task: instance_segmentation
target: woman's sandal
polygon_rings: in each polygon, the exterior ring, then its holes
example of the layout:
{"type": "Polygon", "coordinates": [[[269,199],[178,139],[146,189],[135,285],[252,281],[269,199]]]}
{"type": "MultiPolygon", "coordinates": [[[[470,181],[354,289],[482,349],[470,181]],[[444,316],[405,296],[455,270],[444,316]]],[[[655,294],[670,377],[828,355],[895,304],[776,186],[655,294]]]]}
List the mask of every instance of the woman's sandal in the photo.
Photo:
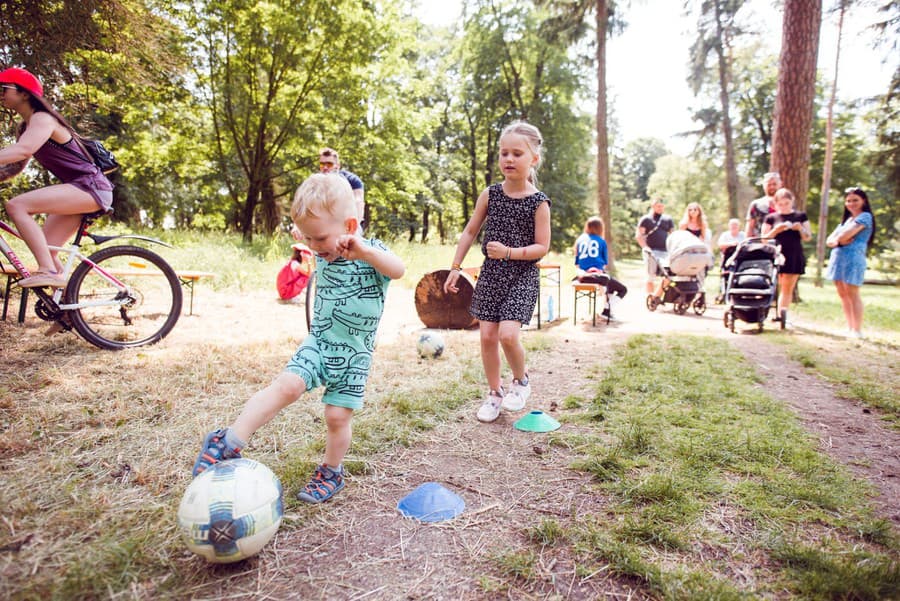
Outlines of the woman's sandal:
{"type": "Polygon", "coordinates": [[[50,287],[57,288],[63,288],[66,284],[66,279],[59,273],[41,270],[38,270],[28,277],[18,280],[17,285],[22,288],[50,287]]]}

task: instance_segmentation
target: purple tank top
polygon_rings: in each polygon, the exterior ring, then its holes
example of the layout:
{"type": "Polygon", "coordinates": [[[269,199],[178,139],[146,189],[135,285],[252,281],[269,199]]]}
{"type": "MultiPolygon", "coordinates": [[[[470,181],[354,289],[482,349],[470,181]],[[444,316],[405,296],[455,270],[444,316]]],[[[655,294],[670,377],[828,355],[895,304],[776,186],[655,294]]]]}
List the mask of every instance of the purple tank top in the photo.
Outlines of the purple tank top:
{"type": "Polygon", "coordinates": [[[107,210],[111,207],[113,185],[92,161],[85,157],[79,145],[72,138],[64,144],[60,144],[49,138],[33,155],[40,164],[63,183],[70,184],[90,194],[102,209],[107,210]]]}

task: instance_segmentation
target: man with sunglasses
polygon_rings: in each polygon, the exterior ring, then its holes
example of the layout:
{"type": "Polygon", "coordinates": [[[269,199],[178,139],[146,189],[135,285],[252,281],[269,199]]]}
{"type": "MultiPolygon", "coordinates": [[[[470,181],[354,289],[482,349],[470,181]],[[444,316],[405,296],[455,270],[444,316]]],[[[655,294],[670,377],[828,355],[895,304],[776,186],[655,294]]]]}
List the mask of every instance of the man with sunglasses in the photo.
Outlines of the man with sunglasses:
{"type": "Polygon", "coordinates": [[[747,213],[745,225],[745,234],[747,238],[760,236],[762,225],[767,215],[775,211],[775,205],[774,196],[776,191],[782,187],[782,180],[778,172],[769,172],[764,174],[761,182],[763,186],[765,195],[751,202],[747,213]]]}
{"type": "Polygon", "coordinates": [[[350,184],[356,202],[359,222],[359,229],[361,232],[366,217],[365,212],[364,185],[362,180],[355,174],[341,168],[338,152],[331,148],[326,147],[321,150],[319,154],[319,169],[320,173],[337,173],[344,177],[350,184]]]}

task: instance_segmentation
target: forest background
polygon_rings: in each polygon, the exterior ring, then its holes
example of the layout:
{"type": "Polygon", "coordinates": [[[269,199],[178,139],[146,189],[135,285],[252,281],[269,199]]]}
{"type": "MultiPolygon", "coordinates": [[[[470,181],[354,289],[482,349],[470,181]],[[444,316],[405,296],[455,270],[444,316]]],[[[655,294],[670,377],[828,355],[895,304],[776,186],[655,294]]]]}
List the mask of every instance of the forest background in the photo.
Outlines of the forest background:
{"type": "MultiPolygon", "coordinates": [[[[632,230],[651,197],[662,196],[676,219],[689,201],[700,201],[717,233],[730,216],[743,217],[748,201],[759,195],[758,177],[770,168],[779,58],[742,13],[743,0],[687,0],[683,9],[697,19],[697,40],[684,60],[685,76],[696,93],[694,147],[689,156],[674,155],[659,138],[622,139],[611,102],[607,144],[597,145],[593,110],[598,88],[595,20],[589,14],[594,2],[465,0],[459,21],[445,28],[418,20],[416,4],[405,0],[365,1],[130,0],[30,1],[0,2],[0,66],[25,66],[42,78],[48,99],[85,134],[104,140],[124,166],[115,175],[115,219],[132,228],[175,227],[240,233],[244,240],[285,232],[292,192],[317,166],[318,149],[328,145],[340,151],[344,167],[360,175],[366,184],[368,233],[387,239],[452,242],[467,220],[480,189],[500,179],[496,164],[498,133],[512,119],[526,119],[542,129],[547,156],[538,184],[553,200],[553,244],[557,250],[569,247],[589,214],[598,212],[597,153],[608,156],[610,243],[619,257],[638,254],[632,230]],[[721,65],[712,49],[720,49],[728,74],[726,87],[737,184],[733,203],[726,179],[721,65]]],[[[873,266],[894,278],[900,269],[900,126],[900,4],[883,0],[826,0],[822,21],[864,5],[881,9],[872,25],[873,61],[894,56],[894,76],[882,95],[837,101],[833,113],[834,153],[828,231],[839,221],[843,186],[860,185],[869,191],[879,229],[873,266]]],[[[799,201],[817,224],[822,187],[830,81],[817,78],[809,171],[809,192],[799,201]]],[[[33,163],[24,175],[0,185],[3,198],[50,182],[50,176],[33,163]]],[[[629,2],[607,2],[606,33],[613,37],[628,27],[629,2]]],[[[0,128],[3,144],[14,140],[15,114],[5,113],[0,128]]],[[[667,52],[648,40],[647,52],[667,52]]]]}

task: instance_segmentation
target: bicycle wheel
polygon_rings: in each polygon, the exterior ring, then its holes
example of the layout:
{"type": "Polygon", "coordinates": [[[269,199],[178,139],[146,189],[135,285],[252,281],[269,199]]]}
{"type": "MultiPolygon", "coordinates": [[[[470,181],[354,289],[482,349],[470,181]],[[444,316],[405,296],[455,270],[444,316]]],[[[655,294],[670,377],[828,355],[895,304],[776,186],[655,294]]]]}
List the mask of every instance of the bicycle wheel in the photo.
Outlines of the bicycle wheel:
{"type": "Polygon", "coordinates": [[[151,344],[159,341],[171,331],[180,317],[182,304],[182,290],[181,283],[175,272],[162,257],[151,251],[140,247],[120,245],[102,249],[91,255],[75,269],[66,288],[65,303],[86,305],[69,312],[73,328],[87,341],[101,348],[114,350],[151,344]],[[108,272],[127,287],[122,291],[100,272],[108,272]]]}

